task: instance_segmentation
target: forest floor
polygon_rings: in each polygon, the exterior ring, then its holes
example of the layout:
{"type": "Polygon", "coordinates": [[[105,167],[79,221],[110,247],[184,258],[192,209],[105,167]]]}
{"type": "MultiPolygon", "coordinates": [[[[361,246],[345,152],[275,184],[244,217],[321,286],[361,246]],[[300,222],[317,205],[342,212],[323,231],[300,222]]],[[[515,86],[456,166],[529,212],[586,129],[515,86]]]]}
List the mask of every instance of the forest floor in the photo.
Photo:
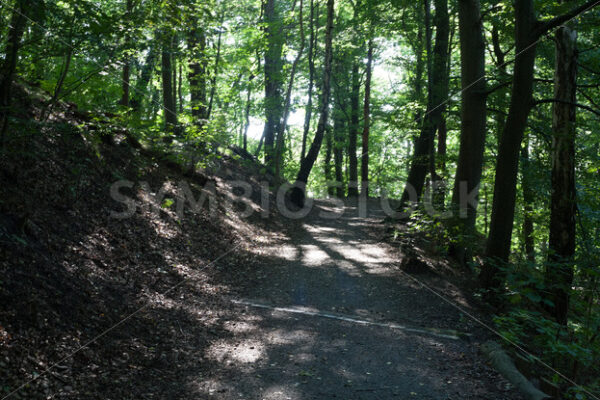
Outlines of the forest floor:
{"type": "MultiPolygon", "coordinates": [[[[338,205],[328,201],[318,201],[311,214],[300,220],[287,219],[272,209],[245,219],[224,205],[233,192],[228,182],[234,179],[251,183],[254,194],[260,191],[261,167],[223,154],[208,164],[203,175],[186,175],[132,146],[118,134],[111,145],[97,139],[98,128],[70,114],[68,107],[44,125],[35,123],[35,106],[21,116],[27,123],[17,128],[22,135],[0,154],[0,399],[179,399],[202,398],[227,399],[410,399],[519,399],[511,386],[486,365],[477,347],[491,335],[421,284],[426,284],[473,314],[482,316],[468,295],[468,287],[443,256],[436,256],[409,230],[402,231],[403,246],[392,245],[377,201],[370,201],[367,216],[360,216],[355,204],[338,205]],[[185,178],[197,195],[207,177],[217,186],[218,212],[185,213],[184,218],[177,217],[171,201],[151,207],[148,193],[137,183],[144,182],[155,192],[163,185],[168,199],[176,199],[175,186],[185,178]],[[137,184],[129,193],[139,206],[132,218],[114,219],[110,213],[123,207],[108,195],[113,182],[127,178],[137,184]],[[321,213],[337,212],[337,218],[328,218],[321,213]]],[[[266,205],[253,195],[256,211],[266,205]]]]}

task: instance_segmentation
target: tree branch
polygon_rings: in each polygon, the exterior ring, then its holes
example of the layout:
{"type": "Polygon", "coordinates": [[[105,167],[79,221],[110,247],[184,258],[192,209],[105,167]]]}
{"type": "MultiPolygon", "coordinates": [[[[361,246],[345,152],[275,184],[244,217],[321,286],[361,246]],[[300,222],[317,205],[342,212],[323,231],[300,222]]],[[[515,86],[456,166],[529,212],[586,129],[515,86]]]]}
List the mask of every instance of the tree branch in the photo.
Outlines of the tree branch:
{"type": "Polygon", "coordinates": [[[590,0],[580,6],[573,9],[566,13],[549,20],[545,21],[540,21],[540,23],[536,30],[534,31],[535,37],[539,37],[554,28],[576,17],[580,14],[585,12],[594,7],[600,4],[600,0],[590,0]]]}
{"type": "Polygon", "coordinates": [[[558,103],[572,105],[581,108],[590,112],[598,116],[600,116],[600,111],[594,109],[588,106],[578,103],[576,103],[564,100],[556,99],[542,99],[533,102],[532,107],[534,107],[541,104],[550,103],[558,103]]]}
{"type": "Polygon", "coordinates": [[[485,95],[489,95],[494,92],[502,88],[512,85],[512,80],[507,80],[509,81],[502,82],[499,84],[489,89],[485,92],[485,95]]]}

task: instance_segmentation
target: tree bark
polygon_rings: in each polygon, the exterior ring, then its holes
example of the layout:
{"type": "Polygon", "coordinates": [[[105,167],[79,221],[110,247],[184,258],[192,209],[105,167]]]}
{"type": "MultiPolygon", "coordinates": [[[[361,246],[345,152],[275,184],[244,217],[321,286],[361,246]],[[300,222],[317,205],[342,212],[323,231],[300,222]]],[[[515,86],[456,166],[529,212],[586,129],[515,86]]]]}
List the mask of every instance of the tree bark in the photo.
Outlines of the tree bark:
{"type": "Polygon", "coordinates": [[[486,250],[486,256],[491,259],[483,265],[480,277],[482,285],[487,288],[499,288],[502,282],[498,263],[507,262],[509,256],[513,225],[519,155],[522,139],[531,105],[533,85],[533,74],[536,52],[536,37],[532,34],[535,23],[534,10],[532,0],[523,0],[515,3],[515,25],[516,53],[520,55],[515,59],[510,107],[507,119],[501,136],[497,160],[490,230],[486,250]]]}
{"type": "Polygon", "coordinates": [[[274,172],[275,154],[274,143],[281,121],[283,101],[282,96],[283,70],[282,50],[283,46],[282,23],[277,0],[265,0],[264,7],[264,16],[267,45],[264,57],[265,91],[265,111],[266,121],[263,134],[264,138],[264,158],[267,169],[272,173],[274,172]]]}
{"type": "Polygon", "coordinates": [[[566,325],[569,305],[569,298],[574,274],[572,260],[575,253],[576,224],[575,219],[576,208],[575,165],[576,108],[574,104],[576,100],[576,85],[577,65],[576,32],[567,26],[561,26],[556,32],[555,36],[556,50],[554,98],[570,103],[554,103],[553,110],[552,170],[552,186],[548,265],[546,269],[545,279],[547,287],[551,288],[553,306],[550,308],[558,322],[566,325]]]}
{"type": "Polygon", "coordinates": [[[345,125],[343,115],[341,110],[337,110],[337,112],[334,111],[333,141],[333,155],[334,161],[335,183],[335,195],[339,198],[344,198],[345,190],[343,186],[343,165],[344,135],[345,125]]]}
{"type": "Polygon", "coordinates": [[[351,110],[349,132],[349,144],[348,148],[349,168],[348,197],[358,197],[358,170],[357,147],[357,139],[359,128],[359,114],[360,78],[359,65],[357,61],[354,61],[352,69],[352,88],[350,101],[351,110]]]}
{"type": "MultiPolygon", "coordinates": [[[[119,103],[124,107],[128,108],[130,103],[130,86],[131,64],[131,58],[129,54],[126,54],[123,67],[122,74],[122,97],[119,103]]],[[[127,0],[126,4],[126,8],[124,16],[124,21],[130,21],[133,8],[133,0],[127,0]]],[[[127,32],[125,39],[126,46],[130,46],[130,37],[127,32]]]]}
{"type": "Polygon", "coordinates": [[[177,123],[176,105],[175,104],[172,77],[172,65],[171,60],[172,38],[170,37],[165,40],[162,51],[162,66],[161,70],[162,78],[163,108],[166,127],[167,132],[173,132],[177,123]]]}
{"type": "Polygon", "coordinates": [[[223,13],[220,20],[221,26],[219,26],[219,30],[217,42],[217,51],[215,59],[214,69],[213,74],[211,81],[211,88],[206,118],[209,120],[212,114],[213,107],[216,91],[217,82],[219,73],[219,67],[221,59],[222,35],[223,33],[222,28],[223,30],[224,13],[223,13]]]}
{"type": "Polygon", "coordinates": [[[275,176],[280,178],[283,156],[283,152],[285,133],[290,110],[292,92],[297,68],[303,54],[305,43],[305,36],[303,20],[303,11],[304,5],[303,0],[300,0],[299,10],[300,32],[300,46],[297,55],[292,64],[288,86],[286,92],[283,109],[282,118],[277,135],[277,139],[275,167],[275,176]]]}
{"type": "Polygon", "coordinates": [[[326,147],[325,156],[323,161],[324,175],[326,183],[327,189],[327,194],[331,197],[335,195],[334,187],[331,185],[332,181],[331,167],[332,151],[332,132],[330,127],[326,127],[325,137],[325,141],[326,147]]]}
{"type": "Polygon", "coordinates": [[[249,85],[247,91],[246,107],[245,112],[245,122],[243,134],[243,147],[244,151],[248,151],[247,146],[247,136],[250,123],[251,98],[252,96],[252,88],[249,83],[249,85]]]}
{"type": "MultiPolygon", "coordinates": [[[[305,157],[308,133],[310,129],[310,125],[312,116],[314,79],[315,73],[314,57],[316,45],[315,22],[315,7],[314,0],[311,0],[310,5],[310,32],[308,56],[309,72],[308,101],[305,110],[305,117],[301,151],[301,162],[305,157]]],[[[316,24],[318,28],[318,21],[319,15],[317,3],[316,24]]]]}
{"type": "Polygon", "coordinates": [[[480,4],[480,0],[459,0],[459,18],[461,65],[461,84],[462,88],[461,107],[461,130],[459,156],[455,178],[452,200],[455,209],[461,211],[463,215],[457,219],[463,233],[468,234],[474,233],[476,219],[477,203],[464,201],[467,193],[478,193],[482,172],[486,132],[486,113],[485,48],[480,4]]]}
{"type": "Polygon", "coordinates": [[[521,169],[521,183],[523,195],[523,201],[524,205],[523,210],[523,218],[522,235],[524,252],[527,260],[532,263],[535,261],[534,242],[534,226],[532,214],[533,214],[533,209],[534,193],[531,186],[530,171],[529,148],[528,140],[525,140],[521,151],[522,164],[521,169]]]}
{"type": "Polygon", "coordinates": [[[372,37],[368,44],[367,62],[366,71],[365,92],[363,112],[362,152],[361,157],[361,196],[368,198],[369,194],[369,146],[370,124],[370,111],[371,89],[373,54],[374,47],[372,37]]]}
{"type": "MultiPolygon", "coordinates": [[[[204,31],[194,28],[190,30],[187,40],[190,59],[188,65],[190,71],[188,77],[190,89],[190,104],[193,121],[199,128],[203,127],[207,118],[207,73],[208,61],[206,57],[206,37],[204,31]]],[[[194,26],[198,24],[197,19],[192,22],[194,26]]]]}
{"type": "Polygon", "coordinates": [[[327,0],[327,21],[325,39],[325,59],[323,75],[321,107],[319,120],[313,141],[305,159],[303,159],[296,180],[296,184],[290,193],[291,201],[300,207],[304,207],[305,193],[305,186],[313,166],[318,156],[322,143],[329,115],[329,106],[331,90],[332,50],[333,27],[334,13],[334,0],[327,0]]]}
{"type": "Polygon", "coordinates": [[[11,104],[11,92],[13,81],[18,59],[18,54],[20,47],[22,38],[27,22],[27,16],[30,9],[30,0],[18,0],[12,15],[10,25],[11,27],[8,32],[7,41],[5,52],[6,56],[0,70],[0,149],[4,146],[6,131],[7,133],[11,104]]]}

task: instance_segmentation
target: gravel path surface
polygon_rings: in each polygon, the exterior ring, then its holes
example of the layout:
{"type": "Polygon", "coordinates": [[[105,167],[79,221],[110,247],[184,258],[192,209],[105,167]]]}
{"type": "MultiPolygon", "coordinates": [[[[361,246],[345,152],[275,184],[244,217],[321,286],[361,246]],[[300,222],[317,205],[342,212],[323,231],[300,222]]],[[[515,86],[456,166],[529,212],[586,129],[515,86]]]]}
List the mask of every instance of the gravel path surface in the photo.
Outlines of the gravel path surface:
{"type": "MultiPolygon", "coordinates": [[[[222,271],[222,277],[237,277],[227,284],[235,290],[232,297],[234,316],[224,324],[231,334],[228,338],[214,342],[207,350],[205,356],[211,363],[209,375],[197,382],[196,390],[217,399],[388,399],[520,399],[519,395],[500,377],[486,365],[477,351],[478,330],[474,322],[398,270],[403,255],[380,241],[384,229],[381,209],[371,206],[367,217],[361,217],[356,206],[341,207],[320,201],[309,216],[302,220],[290,221],[287,234],[273,240],[259,249],[260,267],[253,266],[243,271],[222,271]],[[452,336],[455,331],[473,334],[467,340],[452,336]]],[[[440,278],[426,275],[416,277],[440,289],[456,290],[440,278]]]]}

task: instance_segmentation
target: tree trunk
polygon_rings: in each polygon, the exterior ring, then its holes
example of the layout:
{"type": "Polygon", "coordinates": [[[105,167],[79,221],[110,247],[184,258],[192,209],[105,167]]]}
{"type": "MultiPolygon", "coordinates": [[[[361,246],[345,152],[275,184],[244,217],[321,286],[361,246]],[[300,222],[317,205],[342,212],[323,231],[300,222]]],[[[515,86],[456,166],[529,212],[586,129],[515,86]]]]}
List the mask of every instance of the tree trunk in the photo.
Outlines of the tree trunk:
{"type": "Polygon", "coordinates": [[[317,21],[315,22],[315,7],[314,0],[311,0],[310,5],[311,10],[310,13],[310,32],[308,56],[309,70],[308,100],[305,111],[305,117],[301,151],[301,161],[305,158],[307,139],[312,116],[313,100],[312,102],[315,71],[314,61],[314,57],[316,45],[315,23],[318,28],[318,21],[319,15],[318,8],[318,4],[316,5],[317,9],[316,17],[317,21]]]}
{"type": "Polygon", "coordinates": [[[250,119],[251,102],[252,90],[251,86],[249,84],[247,91],[246,107],[245,112],[245,122],[243,134],[243,147],[244,151],[248,151],[247,146],[247,136],[250,123],[249,119],[250,119]]]}
{"type": "Polygon", "coordinates": [[[140,77],[137,81],[133,95],[130,103],[132,108],[136,112],[140,112],[143,100],[146,95],[146,91],[149,83],[152,77],[153,72],[156,61],[157,53],[155,45],[151,44],[147,54],[145,62],[140,73],[140,77]]]}
{"type": "Polygon", "coordinates": [[[509,256],[514,217],[514,213],[519,156],[522,139],[531,105],[533,85],[533,74],[536,52],[536,37],[532,34],[535,22],[533,0],[523,0],[515,3],[515,24],[516,54],[520,55],[515,59],[510,107],[507,119],[501,136],[497,160],[490,230],[486,250],[486,256],[494,261],[485,262],[482,268],[480,279],[483,286],[487,288],[497,288],[501,286],[502,280],[499,274],[498,262],[507,262],[509,256]]]}
{"type": "Polygon", "coordinates": [[[30,7],[30,0],[18,0],[12,15],[6,44],[4,61],[1,66],[0,75],[0,148],[4,146],[5,136],[7,131],[11,105],[11,92],[13,81],[18,59],[18,54],[20,47],[22,37],[27,23],[27,17],[30,7]]]}
{"type": "Polygon", "coordinates": [[[176,56],[173,52],[171,55],[171,59],[172,81],[172,96],[174,108],[173,110],[176,114],[177,113],[178,107],[177,84],[177,58],[176,56]]]}
{"type": "Polygon", "coordinates": [[[329,107],[331,87],[332,55],[333,22],[334,18],[334,0],[327,0],[327,21],[325,39],[326,43],[325,48],[325,58],[322,87],[321,100],[321,108],[319,120],[313,141],[305,159],[303,159],[296,180],[296,184],[291,193],[291,201],[300,207],[304,207],[305,193],[305,186],[313,166],[318,156],[322,143],[329,115],[329,107]]]}
{"type": "Polygon", "coordinates": [[[435,172],[434,145],[436,132],[442,125],[443,115],[448,94],[448,71],[447,64],[448,56],[449,22],[447,4],[447,0],[435,0],[436,13],[434,22],[436,27],[436,36],[433,54],[431,54],[431,30],[429,22],[429,2],[425,1],[425,25],[427,40],[428,90],[428,104],[420,134],[415,143],[414,154],[409,173],[406,186],[401,199],[401,207],[406,206],[409,200],[417,201],[421,198],[427,172],[431,172],[433,182],[441,180],[435,172]],[[410,199],[413,188],[417,195],[417,199],[410,199]]]}
{"type": "MultiPolygon", "coordinates": [[[[200,30],[192,29],[188,36],[188,50],[190,54],[190,58],[188,66],[190,71],[188,77],[190,89],[190,97],[191,113],[193,118],[193,122],[199,127],[203,127],[207,118],[207,72],[208,62],[206,56],[206,37],[204,31],[200,30]]],[[[199,24],[197,20],[193,22],[194,25],[199,24]]]]}
{"type": "Polygon", "coordinates": [[[206,117],[209,120],[212,114],[213,107],[216,91],[217,82],[219,73],[219,67],[221,59],[222,36],[223,32],[223,28],[224,12],[221,16],[217,44],[217,51],[215,59],[214,69],[213,74],[211,81],[211,89],[206,117]]]}
{"type": "Polygon", "coordinates": [[[275,160],[274,147],[275,137],[278,131],[281,120],[283,103],[282,94],[283,64],[282,55],[283,41],[281,17],[277,0],[265,0],[264,8],[265,30],[267,41],[267,46],[264,57],[265,91],[265,107],[266,121],[263,134],[264,138],[264,159],[268,170],[273,174],[275,160]]]}
{"type": "Polygon", "coordinates": [[[349,145],[348,149],[349,165],[349,171],[348,194],[349,197],[358,197],[358,170],[357,147],[357,139],[359,127],[359,107],[360,86],[359,65],[357,61],[354,61],[352,69],[352,89],[350,102],[351,104],[351,111],[349,131],[349,145]]]}
{"type": "Polygon", "coordinates": [[[292,92],[297,68],[303,54],[305,42],[305,36],[303,20],[303,0],[300,0],[299,18],[300,24],[300,46],[296,57],[293,62],[290,74],[290,78],[288,84],[285,97],[282,118],[277,135],[277,139],[275,167],[275,176],[280,178],[283,156],[283,152],[285,133],[290,110],[292,92]]]}
{"type": "Polygon", "coordinates": [[[331,197],[335,195],[334,187],[331,185],[332,181],[331,167],[332,149],[332,133],[330,127],[326,127],[325,138],[326,147],[325,156],[323,163],[324,173],[327,189],[327,194],[331,197]]]}
{"type": "Polygon", "coordinates": [[[162,55],[162,66],[161,70],[162,78],[163,106],[166,129],[167,132],[174,132],[174,129],[177,124],[176,104],[175,103],[172,76],[171,49],[172,40],[170,38],[165,40],[165,44],[163,44],[162,55]]]}
{"type": "Polygon", "coordinates": [[[546,268],[545,280],[547,287],[551,288],[553,306],[551,308],[557,321],[562,324],[566,324],[569,304],[569,298],[574,274],[572,261],[575,250],[576,227],[575,218],[576,209],[575,164],[576,106],[576,83],[577,65],[576,32],[567,26],[561,26],[555,33],[556,53],[554,98],[566,103],[554,103],[553,108],[552,173],[552,189],[548,264],[546,268]]]}
{"type": "Polygon", "coordinates": [[[436,189],[433,193],[433,198],[432,200],[436,210],[443,211],[445,206],[446,190],[446,186],[447,184],[445,178],[447,174],[446,160],[447,154],[447,131],[446,120],[443,115],[438,124],[437,129],[438,133],[437,136],[437,148],[435,160],[437,164],[436,168],[439,173],[437,175],[436,170],[432,170],[433,184],[436,189]]]}
{"type": "Polygon", "coordinates": [[[529,145],[528,140],[525,140],[521,152],[522,163],[521,170],[521,183],[523,195],[523,201],[524,205],[523,210],[523,222],[522,231],[524,252],[528,261],[533,263],[535,261],[534,242],[534,227],[532,215],[533,209],[534,193],[531,186],[529,151],[529,145]]]}
{"type": "Polygon", "coordinates": [[[333,137],[333,154],[334,160],[335,182],[335,195],[339,198],[344,198],[345,190],[343,186],[343,165],[344,135],[345,125],[343,115],[339,109],[334,118],[333,137]]]}
{"type": "MultiPolygon", "coordinates": [[[[60,95],[70,68],[72,60],[73,52],[73,47],[69,46],[66,49],[66,53],[64,57],[63,65],[52,96],[50,100],[46,104],[43,109],[41,113],[41,120],[45,120],[49,116],[54,105],[58,100],[60,95]]],[[[70,43],[70,37],[69,40],[70,43]]]]}
{"type": "MultiPolygon", "coordinates": [[[[468,235],[474,233],[477,208],[477,199],[482,172],[486,132],[486,111],[485,48],[480,4],[480,0],[459,0],[459,19],[461,62],[461,85],[463,90],[461,100],[461,130],[459,156],[454,185],[452,201],[456,210],[460,210],[462,214],[457,221],[463,232],[468,235]],[[475,201],[467,202],[465,197],[472,192],[476,194],[475,201]]],[[[458,247],[464,247],[462,243],[458,247]]]]}
{"type": "Polygon", "coordinates": [[[371,90],[372,71],[373,53],[373,39],[371,38],[368,44],[365,89],[365,94],[363,112],[362,152],[361,157],[361,196],[368,198],[369,194],[369,146],[370,124],[370,112],[371,90]]]}
{"type": "Polygon", "coordinates": [[[183,64],[181,61],[179,64],[178,85],[179,108],[179,113],[183,113],[184,109],[184,105],[183,88],[182,90],[183,84],[183,64]]]}
{"type": "MultiPolygon", "coordinates": [[[[120,104],[128,109],[130,102],[130,86],[131,64],[131,56],[128,54],[126,54],[123,67],[122,74],[122,97],[119,103],[120,104]]],[[[126,8],[123,20],[126,21],[130,21],[133,8],[133,0],[127,0],[126,4],[126,8]]],[[[127,32],[125,39],[126,46],[130,46],[130,37],[127,32]]]]}

